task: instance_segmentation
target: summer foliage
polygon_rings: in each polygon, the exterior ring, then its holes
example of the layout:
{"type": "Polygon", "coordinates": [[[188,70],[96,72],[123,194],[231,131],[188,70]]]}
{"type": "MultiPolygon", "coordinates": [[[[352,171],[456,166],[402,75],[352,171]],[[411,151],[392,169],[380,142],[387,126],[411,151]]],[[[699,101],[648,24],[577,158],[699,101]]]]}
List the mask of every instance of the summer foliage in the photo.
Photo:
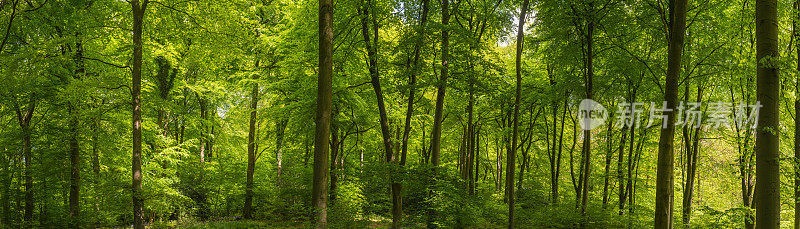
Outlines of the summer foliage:
{"type": "Polygon", "coordinates": [[[800,82],[800,3],[790,0],[273,0],[0,0],[0,228],[95,228],[100,227],[167,228],[250,228],[255,227],[388,228],[800,228],[800,82]]]}

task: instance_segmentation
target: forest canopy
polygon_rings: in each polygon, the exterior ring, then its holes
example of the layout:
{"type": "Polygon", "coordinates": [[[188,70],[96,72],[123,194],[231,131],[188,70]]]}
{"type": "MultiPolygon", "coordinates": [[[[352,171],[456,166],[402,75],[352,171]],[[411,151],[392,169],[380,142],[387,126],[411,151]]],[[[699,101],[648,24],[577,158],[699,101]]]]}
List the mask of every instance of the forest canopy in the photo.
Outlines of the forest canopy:
{"type": "Polygon", "coordinates": [[[0,228],[660,228],[800,228],[800,16],[798,0],[233,0],[0,0],[0,228]]]}

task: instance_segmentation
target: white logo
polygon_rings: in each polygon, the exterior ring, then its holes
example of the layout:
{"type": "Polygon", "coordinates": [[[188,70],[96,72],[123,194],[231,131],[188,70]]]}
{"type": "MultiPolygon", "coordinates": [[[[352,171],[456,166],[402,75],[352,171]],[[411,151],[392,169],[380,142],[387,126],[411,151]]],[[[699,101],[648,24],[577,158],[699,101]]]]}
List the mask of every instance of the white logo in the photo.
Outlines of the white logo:
{"type": "Polygon", "coordinates": [[[606,109],[602,105],[591,99],[585,99],[580,102],[578,113],[578,117],[580,126],[583,130],[591,130],[605,123],[605,122],[608,117],[608,113],[606,109]]]}

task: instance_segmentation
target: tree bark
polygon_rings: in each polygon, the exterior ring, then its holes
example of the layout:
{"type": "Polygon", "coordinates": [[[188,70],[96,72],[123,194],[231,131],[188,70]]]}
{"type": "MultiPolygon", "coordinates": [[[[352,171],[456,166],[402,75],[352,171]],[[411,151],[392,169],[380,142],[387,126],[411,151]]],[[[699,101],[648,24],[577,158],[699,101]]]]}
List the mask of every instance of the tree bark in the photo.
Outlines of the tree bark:
{"type": "MultiPolygon", "coordinates": [[[[68,104],[68,109],[70,114],[69,119],[69,124],[70,134],[69,139],[70,171],[69,207],[69,224],[70,228],[80,228],[80,152],[78,136],[80,135],[78,126],[80,125],[79,116],[80,113],[77,102],[69,101],[68,104]]],[[[76,33],[76,38],[78,41],[76,43],[74,60],[77,67],[73,77],[74,80],[80,80],[85,73],[85,69],[83,61],[83,46],[80,40],[80,33],[76,33]]]]}
{"type": "Polygon", "coordinates": [[[411,118],[413,114],[413,108],[416,89],[417,74],[419,70],[420,66],[419,62],[422,44],[425,39],[425,27],[429,10],[429,0],[422,0],[422,11],[419,26],[419,31],[417,34],[418,37],[414,47],[414,55],[409,78],[409,94],[402,141],[400,165],[405,165],[408,146],[408,140],[411,129],[411,118]]]}
{"type": "Polygon", "coordinates": [[[514,228],[515,222],[515,206],[514,183],[515,161],[516,157],[518,129],[520,104],[521,98],[522,76],[522,57],[524,37],[524,29],[525,19],[529,4],[529,0],[524,0],[518,22],[518,28],[516,42],[516,57],[515,61],[516,81],[516,87],[514,109],[511,144],[511,149],[508,153],[507,160],[506,193],[508,201],[508,228],[510,229],[514,228]]]}
{"type": "MultiPolygon", "coordinates": [[[[431,147],[430,160],[433,170],[429,186],[433,187],[440,163],[441,141],[441,127],[443,115],[443,110],[446,87],[448,75],[449,59],[449,30],[448,28],[450,15],[449,8],[449,0],[442,0],[441,6],[442,10],[442,23],[443,27],[441,32],[442,36],[441,47],[441,64],[442,64],[440,77],[437,83],[437,91],[431,140],[431,147]]],[[[430,205],[428,211],[427,228],[433,228],[437,227],[434,223],[437,214],[434,206],[430,205]]]]}
{"type": "Polygon", "coordinates": [[[665,87],[665,101],[669,112],[663,112],[667,114],[666,127],[662,129],[659,141],[658,157],[657,162],[656,195],[655,221],[654,225],[656,229],[661,229],[672,228],[673,192],[674,177],[673,179],[674,159],[674,125],[675,117],[674,110],[676,106],[677,98],[678,80],[681,70],[681,61],[682,49],[686,24],[686,10],[687,0],[672,0],[670,3],[670,18],[668,48],[668,56],[667,71],[665,87]]]}
{"type": "MultiPolygon", "coordinates": [[[[795,126],[794,141],[794,164],[795,162],[794,171],[794,202],[795,200],[794,209],[794,229],[800,229],[800,98],[796,98],[794,105],[795,110],[794,121],[795,126]]],[[[795,47],[797,55],[796,58],[796,70],[800,73],[800,39],[800,31],[798,31],[798,24],[800,20],[800,1],[796,0],[793,5],[795,16],[793,19],[793,29],[792,34],[796,43],[795,47]]],[[[800,80],[795,82],[795,95],[800,95],[800,80]]],[[[800,77],[800,76],[795,75],[796,79],[800,77]]]]}
{"type": "MultiPolygon", "coordinates": [[[[371,1],[367,0],[367,4],[360,6],[361,14],[362,33],[368,56],[368,66],[371,79],[371,84],[376,95],[381,131],[385,153],[385,162],[390,163],[395,161],[393,149],[392,137],[389,128],[388,119],[384,101],[384,97],[380,83],[380,78],[377,63],[377,51],[374,45],[370,41],[368,22],[370,17],[369,10],[372,6],[371,1]]],[[[394,184],[398,182],[392,181],[391,187],[392,191],[392,227],[395,228],[399,227],[402,214],[402,208],[399,197],[400,191],[400,186],[394,184]]],[[[375,32],[375,43],[377,43],[377,29],[375,32]]],[[[376,16],[372,15],[373,23],[377,23],[374,18],[376,16]]]]}
{"type": "MultiPolygon", "coordinates": [[[[583,219],[581,225],[582,229],[584,227],[587,220],[587,212],[589,189],[589,185],[591,170],[591,132],[588,128],[583,131],[583,149],[584,155],[581,185],[582,189],[581,192],[581,215],[583,219]]],[[[594,25],[595,27],[594,17],[589,16],[587,28],[586,39],[587,44],[586,53],[586,97],[588,99],[593,99],[593,85],[594,71],[593,66],[594,54],[593,45],[594,25]]],[[[594,12],[594,7],[593,2],[589,2],[589,7],[591,12],[594,12]]]]}
{"type": "Polygon", "coordinates": [[[33,171],[33,163],[31,139],[31,121],[34,114],[36,103],[36,95],[32,93],[29,96],[29,103],[24,112],[21,109],[17,104],[15,108],[19,126],[21,127],[23,147],[24,167],[24,180],[25,196],[24,201],[25,202],[23,219],[25,228],[29,228],[33,226],[34,200],[33,177],[32,173],[33,171]]]}
{"type": "Polygon", "coordinates": [[[132,101],[132,174],[132,180],[133,224],[133,229],[144,229],[143,202],[142,191],[141,187],[142,183],[141,156],[142,147],[141,130],[142,132],[141,102],[140,98],[141,88],[142,54],[142,43],[143,23],[146,7],[150,0],[142,0],[141,4],[136,0],[131,0],[130,3],[132,7],[133,19],[133,51],[132,74],[132,85],[131,89],[132,101]]]}
{"type": "MultiPolygon", "coordinates": [[[[625,186],[625,180],[623,164],[624,151],[627,138],[628,127],[626,126],[621,129],[621,138],[620,143],[617,154],[618,158],[617,163],[617,169],[618,191],[618,210],[619,210],[618,214],[620,215],[624,214],[625,201],[626,197],[625,186]]],[[[628,160],[630,162],[630,154],[628,160]]],[[[628,166],[628,171],[630,168],[628,166]]]]}
{"type": "MultiPolygon", "coordinates": [[[[690,227],[692,208],[692,200],[694,192],[695,180],[697,168],[697,159],[699,152],[699,135],[703,128],[696,128],[693,131],[689,131],[687,124],[683,128],[683,132],[687,157],[685,170],[687,174],[686,175],[683,193],[682,218],[684,226],[690,227]]],[[[702,85],[698,85],[697,98],[696,102],[700,103],[702,100],[702,85]]],[[[688,98],[688,83],[686,89],[686,98],[688,98]]]]}
{"type": "Polygon", "coordinates": [[[756,228],[780,228],[780,192],[779,125],[779,96],[780,86],[779,71],[777,61],[779,57],[778,48],[777,0],[757,0],[755,7],[757,63],[757,101],[763,105],[758,114],[755,151],[756,157],[756,176],[757,180],[755,190],[756,228]]]}
{"type": "Polygon", "coordinates": [[[328,174],[329,141],[332,99],[332,92],[333,34],[331,25],[332,19],[332,0],[319,0],[319,24],[318,28],[319,36],[319,71],[317,86],[317,106],[315,122],[314,162],[313,175],[312,201],[316,212],[315,216],[317,228],[327,228],[328,174]]]}
{"type": "MultiPolygon", "coordinates": [[[[246,184],[245,201],[243,209],[243,217],[246,219],[252,219],[252,205],[253,193],[254,177],[256,157],[257,148],[256,141],[256,124],[259,95],[259,84],[255,81],[259,79],[259,74],[253,74],[252,78],[254,80],[251,92],[251,100],[249,106],[250,111],[248,136],[247,155],[246,184]]],[[[255,68],[259,68],[259,60],[256,60],[255,68]]]]}
{"type": "MultiPolygon", "coordinates": [[[[609,193],[608,194],[609,189],[610,171],[611,163],[613,155],[613,152],[611,144],[611,140],[613,136],[612,131],[613,126],[613,122],[608,122],[607,137],[606,136],[607,147],[607,151],[605,157],[604,185],[603,191],[602,208],[606,209],[608,201],[609,193]]],[[[620,157],[618,161],[619,163],[622,159],[620,157]]]]}
{"type": "Polygon", "coordinates": [[[287,119],[280,120],[276,125],[276,174],[276,186],[280,187],[282,182],[281,178],[283,170],[283,148],[285,131],[289,121],[288,117],[287,119]]]}

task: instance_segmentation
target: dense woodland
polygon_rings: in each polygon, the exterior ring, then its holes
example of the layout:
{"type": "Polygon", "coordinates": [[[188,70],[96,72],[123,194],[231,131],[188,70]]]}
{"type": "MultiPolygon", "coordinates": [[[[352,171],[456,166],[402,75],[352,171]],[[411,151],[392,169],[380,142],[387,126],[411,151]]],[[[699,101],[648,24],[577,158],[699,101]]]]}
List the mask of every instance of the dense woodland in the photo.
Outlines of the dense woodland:
{"type": "Polygon", "coordinates": [[[233,0],[0,0],[0,228],[176,228],[276,227],[365,228],[800,228],[800,84],[800,4],[795,0],[233,0]],[[606,112],[585,114],[584,101],[596,101],[606,112]],[[593,121],[599,113],[606,122],[593,121]]]}

